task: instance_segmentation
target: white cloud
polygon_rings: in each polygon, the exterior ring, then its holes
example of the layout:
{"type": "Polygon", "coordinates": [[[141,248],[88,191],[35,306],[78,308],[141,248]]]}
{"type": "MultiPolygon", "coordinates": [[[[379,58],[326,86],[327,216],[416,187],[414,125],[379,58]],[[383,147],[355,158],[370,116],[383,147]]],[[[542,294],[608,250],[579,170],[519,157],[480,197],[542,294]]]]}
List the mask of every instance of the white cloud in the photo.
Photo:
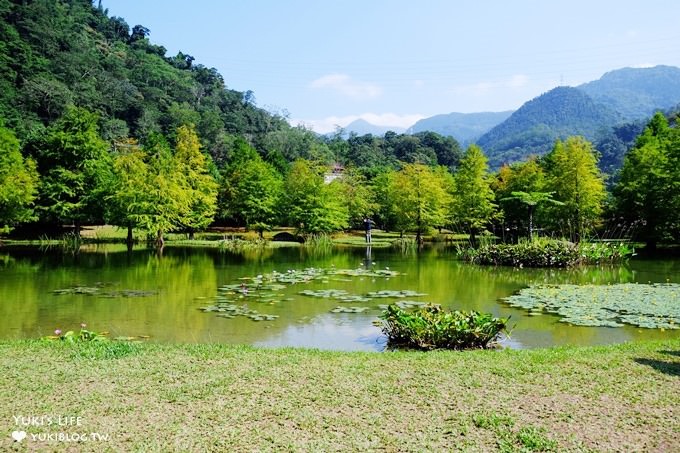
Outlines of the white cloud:
{"type": "Polygon", "coordinates": [[[349,76],[345,74],[327,74],[311,82],[310,86],[315,89],[322,89],[327,88],[354,99],[376,98],[382,94],[382,89],[380,86],[366,82],[354,80],[349,76]]]}
{"type": "Polygon", "coordinates": [[[632,66],[632,68],[641,69],[651,68],[656,66],[655,64],[649,63],[640,63],[642,64],[637,64],[632,66]]]}
{"type": "Polygon", "coordinates": [[[527,76],[522,74],[517,74],[519,75],[514,75],[507,84],[508,87],[513,88],[520,88],[527,85],[527,84],[529,80],[527,76]]]}
{"type": "Polygon", "coordinates": [[[362,119],[374,125],[386,127],[391,127],[407,128],[426,116],[419,114],[409,114],[401,115],[393,113],[385,113],[381,114],[371,113],[363,113],[359,115],[333,116],[321,119],[310,119],[306,120],[292,119],[288,122],[293,125],[303,125],[313,130],[318,133],[327,133],[335,131],[337,127],[344,127],[358,119],[362,119]]]}
{"type": "Polygon", "coordinates": [[[528,85],[529,77],[523,74],[515,74],[510,79],[497,81],[486,81],[468,85],[460,85],[453,88],[452,92],[459,95],[470,94],[481,96],[489,94],[494,91],[501,89],[519,89],[528,85]]]}

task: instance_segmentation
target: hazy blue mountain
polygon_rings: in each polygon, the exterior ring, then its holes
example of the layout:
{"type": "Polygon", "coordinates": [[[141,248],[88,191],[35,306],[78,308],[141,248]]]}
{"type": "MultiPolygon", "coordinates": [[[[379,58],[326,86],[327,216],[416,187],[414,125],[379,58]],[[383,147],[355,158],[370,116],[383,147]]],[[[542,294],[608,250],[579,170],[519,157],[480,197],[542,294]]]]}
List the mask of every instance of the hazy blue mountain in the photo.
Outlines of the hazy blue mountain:
{"type": "Polygon", "coordinates": [[[407,130],[408,133],[413,134],[426,131],[432,131],[444,136],[450,136],[454,138],[462,144],[471,143],[488,131],[508,118],[514,112],[510,111],[503,112],[453,113],[436,115],[428,118],[425,118],[417,122],[407,130]]]}
{"type": "Polygon", "coordinates": [[[494,169],[505,163],[521,160],[532,154],[542,155],[551,149],[556,139],[563,139],[572,135],[582,135],[592,141],[601,131],[609,129],[622,120],[621,116],[607,107],[596,103],[584,92],[576,88],[568,87],[558,87],[526,103],[506,120],[482,136],[477,142],[482,147],[489,158],[490,164],[494,169]]]}
{"type": "Polygon", "coordinates": [[[680,68],[668,66],[658,66],[650,68],[624,68],[606,73],[598,80],[578,86],[596,102],[600,103],[619,113],[625,120],[635,120],[649,117],[659,110],[666,110],[680,103],[680,68]]]}
{"type": "Polygon", "coordinates": [[[391,131],[399,134],[403,133],[407,130],[404,128],[392,126],[380,126],[372,124],[362,119],[357,119],[343,128],[344,130],[344,137],[349,136],[353,132],[360,136],[368,134],[371,134],[375,136],[383,136],[386,132],[391,131]]]}

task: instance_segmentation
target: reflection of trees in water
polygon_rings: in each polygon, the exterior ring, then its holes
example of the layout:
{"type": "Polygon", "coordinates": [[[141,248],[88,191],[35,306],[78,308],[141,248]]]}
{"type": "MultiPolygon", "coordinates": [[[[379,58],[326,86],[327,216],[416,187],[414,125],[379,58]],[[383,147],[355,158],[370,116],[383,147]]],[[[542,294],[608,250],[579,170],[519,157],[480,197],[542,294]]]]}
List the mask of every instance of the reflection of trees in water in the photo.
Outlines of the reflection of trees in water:
{"type": "Polygon", "coordinates": [[[0,265],[4,267],[6,267],[12,263],[13,264],[15,260],[10,255],[6,254],[0,254],[0,265]]]}
{"type": "MultiPolygon", "coordinates": [[[[524,338],[533,335],[535,340],[527,344],[597,343],[616,338],[664,338],[663,333],[648,331],[641,333],[629,328],[612,329],[578,328],[558,323],[558,318],[550,315],[528,317],[524,311],[499,303],[500,299],[530,284],[588,283],[592,284],[661,281],[680,275],[680,261],[632,261],[622,266],[582,267],[571,269],[521,269],[473,265],[457,260],[452,252],[440,247],[427,248],[414,256],[405,256],[397,251],[374,247],[368,256],[366,248],[336,248],[329,254],[309,254],[299,248],[271,248],[234,254],[212,249],[166,247],[162,258],[149,249],[136,249],[129,254],[123,244],[120,250],[116,247],[82,251],[77,257],[53,251],[46,253],[24,250],[3,252],[0,258],[0,337],[35,336],[52,332],[56,328],[76,327],[83,321],[96,330],[107,330],[120,335],[151,335],[155,340],[189,342],[194,341],[255,342],[302,328],[322,329],[323,323],[370,323],[370,317],[378,314],[342,316],[328,313],[339,302],[305,298],[298,294],[303,289],[344,289],[356,295],[382,289],[399,290],[407,289],[429,294],[418,299],[442,304],[452,309],[474,309],[502,316],[513,315],[513,322],[521,321],[516,336],[524,338]],[[223,319],[197,309],[202,306],[210,305],[220,286],[239,282],[238,278],[309,267],[354,269],[370,265],[377,269],[388,267],[404,274],[390,279],[353,278],[349,281],[334,279],[290,286],[283,291],[281,301],[270,305],[249,300],[243,302],[262,313],[281,315],[277,321],[259,323],[246,319],[223,319]],[[103,298],[79,295],[54,295],[53,290],[79,285],[92,286],[98,282],[113,284],[115,288],[158,291],[155,296],[136,298],[103,298]]],[[[395,299],[385,299],[370,304],[389,303],[395,299]]]]}

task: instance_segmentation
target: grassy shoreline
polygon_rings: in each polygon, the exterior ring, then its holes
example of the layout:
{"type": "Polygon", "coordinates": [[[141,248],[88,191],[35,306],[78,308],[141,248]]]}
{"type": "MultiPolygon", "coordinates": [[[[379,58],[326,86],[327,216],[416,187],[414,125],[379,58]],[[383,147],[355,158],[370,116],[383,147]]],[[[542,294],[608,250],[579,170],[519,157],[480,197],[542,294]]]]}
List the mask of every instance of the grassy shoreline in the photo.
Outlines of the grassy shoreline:
{"type": "Polygon", "coordinates": [[[477,451],[671,451],[679,436],[680,340],[643,342],[600,347],[564,347],[551,349],[421,353],[405,352],[379,354],[334,352],[299,349],[266,349],[243,346],[164,344],[121,345],[107,351],[92,343],[73,346],[32,341],[0,341],[0,417],[4,427],[0,442],[1,450],[116,451],[372,450],[389,451],[456,450],[477,451]],[[12,416],[81,416],[78,428],[39,426],[24,427],[29,436],[20,444],[13,442],[10,433],[18,428],[12,416]],[[75,430],[109,435],[109,441],[69,442],[31,440],[30,434],[75,430]]]}
{"type": "MultiPolygon", "coordinates": [[[[187,246],[217,248],[223,239],[239,239],[249,241],[256,240],[260,237],[255,231],[249,231],[242,228],[213,228],[203,232],[197,232],[194,240],[189,240],[186,234],[178,233],[167,233],[165,246],[187,246]]],[[[81,232],[83,244],[96,244],[125,243],[127,233],[125,229],[109,225],[84,226],[81,232]]],[[[63,244],[62,237],[63,233],[54,233],[49,237],[25,237],[21,238],[11,237],[2,238],[0,244],[13,245],[48,246],[58,246],[63,244]]],[[[366,247],[364,232],[359,230],[349,230],[330,235],[334,245],[366,247]]],[[[402,234],[395,232],[384,232],[380,230],[373,230],[372,247],[391,247],[392,242],[400,238],[402,234]]],[[[272,240],[275,235],[282,232],[294,234],[296,229],[290,228],[276,228],[275,230],[263,232],[267,247],[281,247],[300,246],[300,242],[280,242],[272,240]]],[[[424,235],[425,242],[468,241],[467,235],[449,233],[443,234],[424,235]]],[[[144,232],[136,230],[134,232],[135,246],[145,246],[144,232]]],[[[405,234],[404,238],[414,240],[416,234],[405,234]]]]}

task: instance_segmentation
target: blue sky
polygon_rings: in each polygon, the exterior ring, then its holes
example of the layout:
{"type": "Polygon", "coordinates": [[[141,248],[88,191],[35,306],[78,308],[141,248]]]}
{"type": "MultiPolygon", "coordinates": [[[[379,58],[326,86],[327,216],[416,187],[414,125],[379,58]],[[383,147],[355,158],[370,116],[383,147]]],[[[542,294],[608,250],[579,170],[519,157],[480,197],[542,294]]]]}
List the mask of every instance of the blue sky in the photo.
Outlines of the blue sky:
{"type": "Polygon", "coordinates": [[[303,122],[318,132],[327,132],[361,117],[377,125],[408,127],[420,118],[442,113],[510,110],[558,85],[575,85],[596,79],[606,72],[624,67],[642,67],[660,64],[680,66],[680,0],[599,1],[499,0],[456,1],[452,0],[287,0],[191,0],[101,0],[110,15],[122,16],[131,27],[139,23],[151,29],[150,41],[167,47],[169,56],[181,51],[196,57],[196,62],[219,69],[230,89],[254,91],[258,106],[277,112],[287,112],[292,123],[303,122]]]}

